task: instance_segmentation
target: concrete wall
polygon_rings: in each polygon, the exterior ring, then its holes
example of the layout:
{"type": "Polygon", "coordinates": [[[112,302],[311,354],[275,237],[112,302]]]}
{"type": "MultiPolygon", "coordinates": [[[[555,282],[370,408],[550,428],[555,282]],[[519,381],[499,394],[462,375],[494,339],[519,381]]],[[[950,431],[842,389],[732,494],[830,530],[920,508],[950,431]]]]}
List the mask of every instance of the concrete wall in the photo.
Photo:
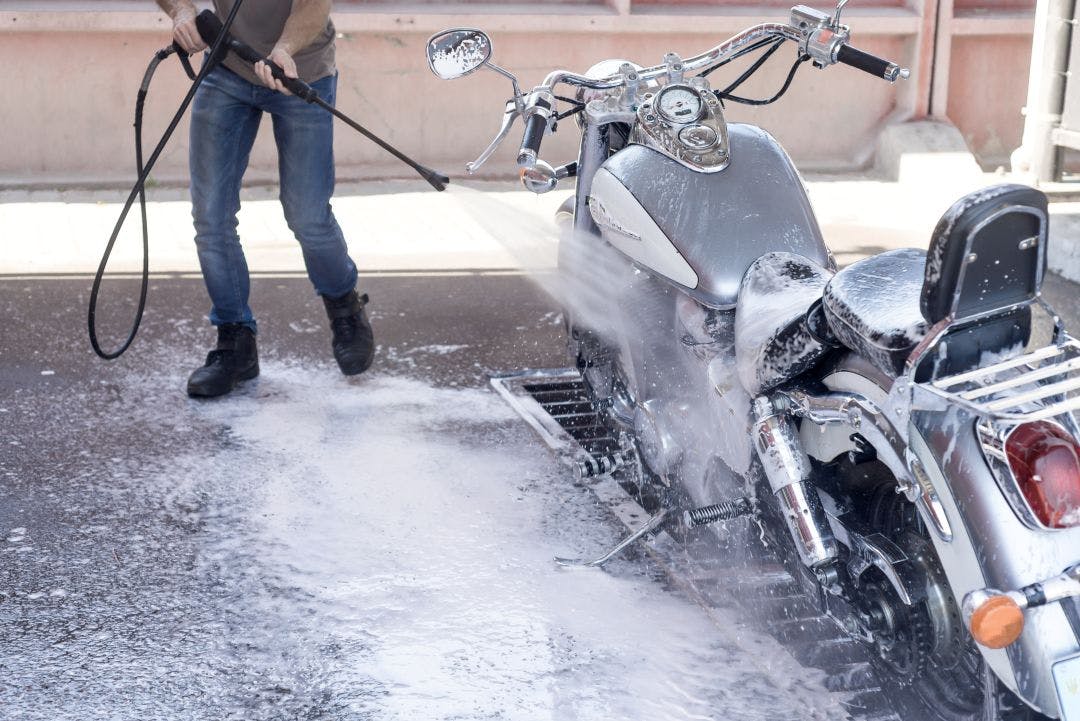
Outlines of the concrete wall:
{"type": "MultiPolygon", "coordinates": [[[[689,57],[752,23],[786,18],[787,6],[744,8],[725,5],[637,4],[616,0],[612,4],[546,3],[485,5],[336,3],[334,16],[339,30],[339,107],[419,161],[454,175],[485,146],[496,128],[509,83],[493,73],[480,73],[452,82],[438,81],[426,68],[422,50],[428,35],[449,25],[486,28],[494,39],[496,61],[531,85],[556,66],[583,71],[597,60],[620,56],[646,65],[656,63],[669,49],[689,57]]],[[[1030,12],[1010,6],[971,15],[970,8],[948,9],[937,33],[939,0],[896,6],[885,0],[860,7],[856,0],[844,14],[857,46],[912,67],[913,80],[893,86],[840,65],[823,71],[804,66],[785,99],[767,108],[728,107],[728,120],[755,122],[771,130],[803,167],[842,169],[866,165],[883,123],[934,114],[954,120],[976,151],[993,163],[1019,143],[1031,28],[1030,12]]],[[[0,154],[0,185],[122,184],[133,176],[132,115],[137,87],[153,51],[168,43],[170,25],[152,2],[142,0],[82,2],[0,0],[0,64],[7,80],[0,87],[0,121],[5,149],[0,154]]],[[[405,176],[410,172],[363,138],[339,124],[336,144],[341,177],[405,176]]],[[[178,105],[189,82],[173,59],[159,69],[148,100],[145,136],[153,143],[178,105]]],[[[186,127],[182,123],[154,172],[161,183],[183,183],[186,173],[186,127]]],[[[756,96],[771,95],[785,76],[794,52],[785,48],[744,92],[756,96]]],[[[262,132],[253,155],[249,179],[273,178],[275,163],[269,131],[262,132]]],[[[573,157],[577,138],[569,125],[545,147],[545,156],[557,161],[573,157]]],[[[485,169],[490,176],[511,174],[514,139],[485,169]]]]}

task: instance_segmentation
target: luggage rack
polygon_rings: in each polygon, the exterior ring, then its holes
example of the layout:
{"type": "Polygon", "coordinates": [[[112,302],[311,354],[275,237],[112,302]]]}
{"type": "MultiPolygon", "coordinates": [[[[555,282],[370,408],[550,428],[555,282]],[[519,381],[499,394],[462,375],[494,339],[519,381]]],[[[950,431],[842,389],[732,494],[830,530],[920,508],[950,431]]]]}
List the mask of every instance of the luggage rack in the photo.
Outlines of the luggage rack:
{"type": "Polygon", "coordinates": [[[1063,342],[981,368],[925,383],[917,386],[983,417],[997,421],[1021,423],[1054,418],[1080,409],[1080,341],[1067,337],[1063,342]]]}

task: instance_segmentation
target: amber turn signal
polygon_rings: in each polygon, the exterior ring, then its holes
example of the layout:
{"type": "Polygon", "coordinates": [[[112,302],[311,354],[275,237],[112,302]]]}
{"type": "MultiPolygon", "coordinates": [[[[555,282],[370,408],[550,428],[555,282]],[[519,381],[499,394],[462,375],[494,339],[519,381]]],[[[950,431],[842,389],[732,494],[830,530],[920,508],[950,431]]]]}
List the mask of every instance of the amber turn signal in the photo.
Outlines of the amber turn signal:
{"type": "Polygon", "coordinates": [[[972,614],[970,620],[970,628],[973,638],[980,644],[989,648],[998,649],[1006,647],[1016,641],[1022,633],[1024,625],[1024,612],[1014,600],[1005,595],[994,595],[982,603],[972,614]]]}

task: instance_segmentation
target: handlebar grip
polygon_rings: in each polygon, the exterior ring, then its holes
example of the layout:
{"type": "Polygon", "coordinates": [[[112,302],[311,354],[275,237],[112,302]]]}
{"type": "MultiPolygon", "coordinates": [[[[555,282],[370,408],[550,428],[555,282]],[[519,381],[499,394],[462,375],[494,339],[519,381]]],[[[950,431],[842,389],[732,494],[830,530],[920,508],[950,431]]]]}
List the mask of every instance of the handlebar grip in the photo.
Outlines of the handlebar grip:
{"type": "Polygon", "coordinates": [[[837,55],[837,62],[842,63],[863,71],[871,75],[893,82],[899,77],[907,77],[906,71],[900,68],[897,64],[865,52],[846,44],[840,46],[837,55]]]}
{"type": "MultiPolygon", "coordinates": [[[[516,164],[522,167],[531,167],[536,161],[548,120],[544,113],[534,113],[528,117],[525,126],[525,130],[516,164]]],[[[537,106],[547,109],[551,106],[542,99],[537,101],[537,106]]]]}

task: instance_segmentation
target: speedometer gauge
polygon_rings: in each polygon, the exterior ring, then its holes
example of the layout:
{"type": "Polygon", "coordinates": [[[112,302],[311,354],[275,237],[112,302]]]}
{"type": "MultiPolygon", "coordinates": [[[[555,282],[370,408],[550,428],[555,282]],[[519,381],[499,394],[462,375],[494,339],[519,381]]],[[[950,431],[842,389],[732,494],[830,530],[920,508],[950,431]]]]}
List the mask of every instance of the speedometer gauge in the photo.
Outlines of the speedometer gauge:
{"type": "Polygon", "coordinates": [[[672,85],[661,91],[656,100],[656,106],[661,116],[669,122],[683,124],[697,121],[703,113],[703,104],[700,97],[696,91],[689,87],[681,85],[672,85]]]}

